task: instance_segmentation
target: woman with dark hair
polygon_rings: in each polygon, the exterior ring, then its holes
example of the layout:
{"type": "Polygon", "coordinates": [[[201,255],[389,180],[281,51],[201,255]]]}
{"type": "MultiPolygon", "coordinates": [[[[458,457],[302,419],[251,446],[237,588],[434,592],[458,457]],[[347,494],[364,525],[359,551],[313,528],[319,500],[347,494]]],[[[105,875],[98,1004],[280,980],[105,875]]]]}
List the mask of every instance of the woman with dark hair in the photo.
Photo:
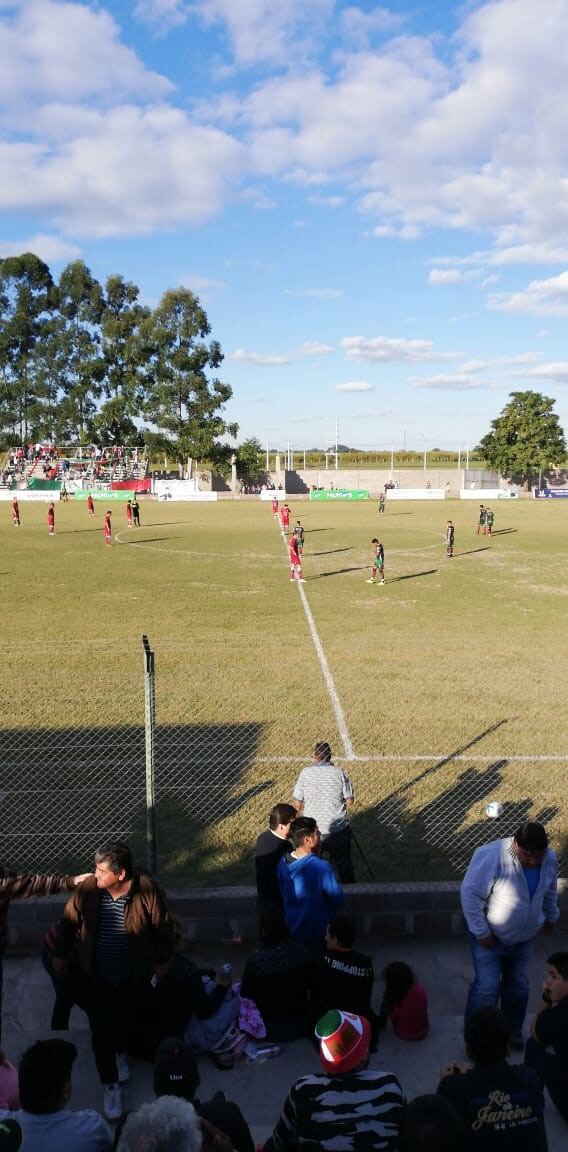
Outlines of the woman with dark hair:
{"type": "Polygon", "coordinates": [[[309,993],[313,978],[313,952],[302,944],[289,939],[287,929],[279,909],[267,909],[261,918],[261,943],[259,949],[248,958],[245,965],[240,990],[242,996],[254,1001],[263,1019],[269,1039],[275,1041],[288,1041],[308,1035],[310,1026],[309,993]]]}
{"type": "Polygon", "coordinates": [[[421,1040],[425,1038],[429,1029],[427,994],[423,986],[417,982],[410,966],[403,961],[393,961],[384,968],[383,975],[385,986],[380,1015],[384,1025],[390,1019],[396,1035],[405,1040],[421,1040]]]}

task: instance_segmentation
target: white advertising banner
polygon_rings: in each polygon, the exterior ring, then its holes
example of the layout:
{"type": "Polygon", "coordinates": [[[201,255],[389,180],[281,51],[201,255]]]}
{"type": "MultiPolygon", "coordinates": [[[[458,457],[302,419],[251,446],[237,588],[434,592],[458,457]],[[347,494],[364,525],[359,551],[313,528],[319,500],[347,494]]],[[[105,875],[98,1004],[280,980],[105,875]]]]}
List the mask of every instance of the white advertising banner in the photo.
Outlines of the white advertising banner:
{"type": "Polygon", "coordinates": [[[16,490],[0,489],[0,501],[12,501],[15,495],[19,502],[27,502],[32,501],[36,502],[59,503],[60,498],[60,494],[59,490],[16,490]]]}
{"type": "Polygon", "coordinates": [[[444,500],[446,493],[444,488],[440,489],[413,489],[397,488],[388,490],[386,498],[388,503],[398,500],[444,500]]]}
{"type": "Polygon", "coordinates": [[[202,492],[197,489],[195,480],[157,479],[154,484],[154,495],[161,501],[197,501],[204,502],[216,501],[218,496],[217,492],[202,492]]]}
{"type": "Polygon", "coordinates": [[[493,488],[489,489],[474,488],[460,489],[459,495],[460,499],[469,500],[473,500],[482,503],[486,500],[518,499],[518,492],[513,490],[493,488]]]}
{"type": "Polygon", "coordinates": [[[275,497],[282,502],[286,500],[287,496],[285,492],[281,490],[269,489],[265,489],[260,492],[259,496],[261,501],[271,501],[275,497]]]}

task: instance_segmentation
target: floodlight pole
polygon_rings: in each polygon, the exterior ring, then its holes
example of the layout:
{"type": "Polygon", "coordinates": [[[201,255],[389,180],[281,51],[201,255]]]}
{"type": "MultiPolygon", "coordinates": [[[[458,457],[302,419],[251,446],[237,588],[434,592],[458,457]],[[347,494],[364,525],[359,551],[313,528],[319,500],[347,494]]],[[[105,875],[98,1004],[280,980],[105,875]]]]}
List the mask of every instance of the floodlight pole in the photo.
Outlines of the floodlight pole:
{"type": "Polygon", "coordinates": [[[146,799],[146,831],[148,868],[153,873],[157,873],[157,856],[156,833],[154,758],[155,718],[155,667],[154,652],[150,647],[148,636],[142,635],[144,666],[145,737],[146,799]]]}

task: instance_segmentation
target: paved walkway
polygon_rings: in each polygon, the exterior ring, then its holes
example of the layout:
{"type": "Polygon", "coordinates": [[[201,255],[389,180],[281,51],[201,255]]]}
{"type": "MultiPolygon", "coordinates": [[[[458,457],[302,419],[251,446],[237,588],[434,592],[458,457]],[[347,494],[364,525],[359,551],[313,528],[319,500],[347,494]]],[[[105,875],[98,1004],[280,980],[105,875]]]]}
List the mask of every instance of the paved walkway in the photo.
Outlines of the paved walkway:
{"type": "MultiPolygon", "coordinates": [[[[371,948],[368,941],[359,940],[360,947],[373,952],[376,974],[392,959],[406,959],[429,991],[431,1033],[425,1041],[413,1044],[398,1040],[389,1029],[380,1036],[378,1052],[371,1057],[371,1065],[396,1073],[408,1098],[435,1090],[442,1065],[463,1059],[462,1014],[471,971],[466,939],[415,939],[392,941],[371,948]]],[[[219,1088],[240,1105],[259,1143],[271,1133],[289,1086],[300,1074],[319,1069],[318,1056],[308,1040],[286,1045],[279,1057],[261,1065],[241,1063],[233,1071],[219,1072],[207,1058],[202,1059],[200,1098],[206,1099],[219,1088]]],[[[3,1045],[8,1057],[15,1061],[35,1039],[48,1037],[52,1002],[52,987],[38,960],[27,958],[9,958],[5,964],[3,1045]]],[[[74,1008],[69,1033],[56,1033],[74,1040],[80,1054],[75,1066],[71,1106],[101,1108],[101,1095],[92,1058],[86,1017],[74,1008]]],[[[568,935],[539,938],[531,966],[532,1008],[537,1003],[546,968],[546,956],[555,950],[568,950],[568,935]]],[[[124,1106],[131,1110],[152,1096],[150,1066],[132,1061],[130,1084],[123,1089],[124,1106]]],[[[233,942],[221,952],[217,949],[193,951],[196,962],[218,966],[227,960],[233,964],[235,979],[240,977],[245,956],[233,942]]],[[[547,1099],[547,1126],[550,1152],[564,1152],[568,1144],[568,1127],[547,1099]]]]}

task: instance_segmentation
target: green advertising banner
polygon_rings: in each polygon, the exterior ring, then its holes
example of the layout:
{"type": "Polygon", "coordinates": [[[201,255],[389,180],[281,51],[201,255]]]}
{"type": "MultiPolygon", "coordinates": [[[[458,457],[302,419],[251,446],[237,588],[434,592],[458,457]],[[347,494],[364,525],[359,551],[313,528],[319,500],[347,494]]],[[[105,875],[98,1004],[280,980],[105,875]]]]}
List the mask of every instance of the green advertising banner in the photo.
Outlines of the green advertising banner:
{"type": "Polygon", "coordinates": [[[127,490],[79,490],[72,494],[73,500],[86,501],[90,494],[94,500],[109,501],[116,501],[125,502],[134,497],[134,492],[127,490]]]}
{"type": "Polygon", "coordinates": [[[341,489],[325,490],[317,489],[315,490],[310,490],[309,497],[310,501],[349,500],[369,500],[369,490],[353,490],[341,489]]]}

